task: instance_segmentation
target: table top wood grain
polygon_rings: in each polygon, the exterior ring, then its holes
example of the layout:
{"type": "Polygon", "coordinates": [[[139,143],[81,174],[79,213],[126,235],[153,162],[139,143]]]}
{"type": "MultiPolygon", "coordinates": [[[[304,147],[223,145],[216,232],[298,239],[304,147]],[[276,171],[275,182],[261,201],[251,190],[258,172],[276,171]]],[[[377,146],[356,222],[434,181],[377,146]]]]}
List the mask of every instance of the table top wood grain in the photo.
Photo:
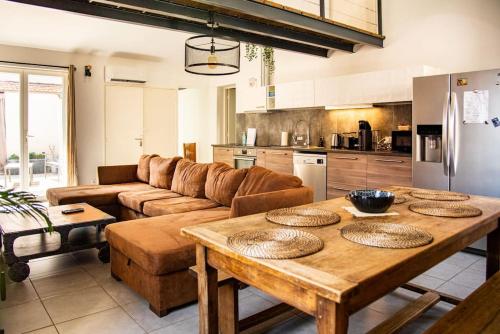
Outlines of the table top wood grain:
{"type": "Polygon", "coordinates": [[[325,244],[324,249],[317,253],[301,258],[285,260],[271,260],[252,258],[241,255],[228,248],[226,243],[228,236],[238,232],[259,230],[267,228],[290,228],[285,226],[273,224],[265,219],[265,214],[260,214],[230,219],[182,228],[182,235],[225,257],[230,258],[249,268],[255,268],[257,272],[264,272],[284,280],[303,289],[311,289],[319,296],[337,303],[348,302],[350,311],[360,309],[376,298],[388,292],[387,289],[394,288],[420,274],[446,258],[469,245],[497,228],[500,215],[500,199],[491,197],[471,196],[470,200],[462,202],[479,208],[484,212],[481,216],[470,218],[445,218],[421,215],[408,210],[408,205],[417,199],[398,205],[393,205],[390,210],[398,212],[399,216],[391,216],[380,218],[355,218],[341,207],[351,205],[346,199],[340,198],[306,205],[336,212],[342,217],[339,224],[315,228],[298,228],[314,234],[321,238],[325,244]],[[411,225],[431,233],[434,239],[432,243],[425,246],[408,249],[389,249],[366,246],[346,240],[340,234],[340,229],[344,226],[362,220],[377,221],[411,225]],[[385,288],[378,288],[382,283],[385,288]]]}

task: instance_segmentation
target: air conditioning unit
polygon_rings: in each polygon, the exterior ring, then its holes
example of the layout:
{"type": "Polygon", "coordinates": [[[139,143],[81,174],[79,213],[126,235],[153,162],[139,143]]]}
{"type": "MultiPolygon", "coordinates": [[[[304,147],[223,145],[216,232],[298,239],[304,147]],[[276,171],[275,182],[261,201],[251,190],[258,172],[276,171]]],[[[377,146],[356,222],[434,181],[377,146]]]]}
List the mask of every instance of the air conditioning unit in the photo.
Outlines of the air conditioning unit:
{"type": "Polygon", "coordinates": [[[116,66],[105,66],[105,78],[106,82],[114,82],[137,83],[146,83],[146,77],[143,71],[137,68],[132,67],[116,66]]]}

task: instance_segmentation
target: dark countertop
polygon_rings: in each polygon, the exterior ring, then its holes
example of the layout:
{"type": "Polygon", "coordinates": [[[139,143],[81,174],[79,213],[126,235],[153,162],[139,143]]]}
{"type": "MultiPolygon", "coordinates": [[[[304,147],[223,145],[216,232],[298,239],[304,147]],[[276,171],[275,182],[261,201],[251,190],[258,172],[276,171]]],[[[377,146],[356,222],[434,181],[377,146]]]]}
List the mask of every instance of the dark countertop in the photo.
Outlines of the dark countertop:
{"type": "Polygon", "coordinates": [[[279,146],[246,146],[235,144],[212,144],[213,147],[237,148],[258,149],[267,149],[286,150],[300,152],[307,152],[330,153],[338,153],[359,154],[380,155],[397,156],[406,157],[410,157],[413,155],[410,153],[399,152],[391,151],[365,151],[346,149],[335,149],[325,148],[314,146],[303,147],[299,147],[285,146],[287,147],[279,146]]]}

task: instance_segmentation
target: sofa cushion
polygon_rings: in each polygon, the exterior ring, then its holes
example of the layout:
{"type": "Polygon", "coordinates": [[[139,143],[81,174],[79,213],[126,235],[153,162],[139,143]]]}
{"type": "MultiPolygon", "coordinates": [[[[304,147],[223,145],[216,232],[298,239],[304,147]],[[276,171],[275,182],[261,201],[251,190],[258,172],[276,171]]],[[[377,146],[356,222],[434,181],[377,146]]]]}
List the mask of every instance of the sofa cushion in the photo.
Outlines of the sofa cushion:
{"type": "Polygon", "coordinates": [[[139,191],[130,191],[122,192],[118,194],[118,201],[121,205],[138,212],[142,213],[144,203],[148,201],[169,198],[181,197],[182,195],[175,193],[170,190],[153,188],[155,189],[151,189],[139,191]]]}
{"type": "Polygon", "coordinates": [[[244,180],[241,184],[235,196],[243,196],[268,192],[297,188],[302,186],[302,180],[295,176],[274,172],[268,169],[258,166],[252,166],[248,171],[244,180]]]}
{"type": "Polygon", "coordinates": [[[106,237],[111,247],[119,251],[150,274],[155,275],[160,275],[187,269],[196,264],[195,243],[179,235],[181,228],[207,222],[215,221],[229,218],[229,208],[220,207],[214,209],[194,211],[187,213],[141,219],[107,225],[106,230],[106,237]]]}
{"type": "Polygon", "coordinates": [[[213,163],[209,168],[205,185],[205,195],[206,197],[223,205],[230,207],[233,199],[239,187],[243,181],[247,173],[248,169],[235,169],[224,163],[213,163]]]}
{"type": "Polygon", "coordinates": [[[142,155],[139,160],[137,170],[137,179],[142,182],[149,183],[150,173],[150,162],[152,158],[158,156],[155,154],[151,154],[153,155],[142,155]]]}
{"type": "Polygon", "coordinates": [[[124,183],[117,185],[88,185],[71,187],[53,188],[47,190],[46,195],[50,205],[59,205],[79,203],[85,202],[93,206],[103,206],[117,204],[118,194],[123,191],[144,190],[152,188],[150,185],[139,182],[134,182],[132,183],[124,183]]]}
{"type": "Polygon", "coordinates": [[[214,208],[220,206],[220,204],[209,199],[204,199],[194,198],[187,196],[183,196],[181,197],[150,201],[144,203],[143,209],[143,213],[149,216],[156,216],[172,214],[207,209],[214,208]]]}
{"type": "Polygon", "coordinates": [[[192,162],[186,159],[181,159],[177,164],[175,171],[171,190],[184,195],[196,198],[205,198],[205,184],[208,172],[209,164],[204,164],[192,162]]]}
{"type": "Polygon", "coordinates": [[[173,177],[177,163],[181,158],[181,157],[164,158],[157,156],[150,159],[150,171],[149,184],[155,187],[160,188],[167,189],[171,189],[173,177]]]}

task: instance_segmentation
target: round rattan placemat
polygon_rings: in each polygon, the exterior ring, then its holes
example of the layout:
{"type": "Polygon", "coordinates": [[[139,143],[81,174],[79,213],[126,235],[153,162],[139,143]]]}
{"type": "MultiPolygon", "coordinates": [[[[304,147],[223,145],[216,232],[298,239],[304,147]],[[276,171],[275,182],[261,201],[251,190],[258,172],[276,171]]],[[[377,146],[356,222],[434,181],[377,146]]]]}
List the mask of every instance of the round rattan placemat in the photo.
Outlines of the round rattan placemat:
{"type": "Polygon", "coordinates": [[[425,200],[446,201],[464,201],[469,199],[470,197],[469,195],[460,193],[444,191],[432,190],[416,190],[418,191],[413,191],[409,194],[414,197],[425,200]]]}
{"type": "Polygon", "coordinates": [[[314,208],[284,208],[280,209],[272,210],[266,213],[266,219],[274,223],[290,226],[305,227],[314,227],[334,224],[340,222],[341,218],[337,213],[326,210],[314,208]]]}
{"type": "Polygon", "coordinates": [[[451,202],[437,202],[421,201],[412,204],[409,206],[409,210],[421,214],[425,215],[442,217],[453,218],[461,218],[481,216],[482,212],[481,210],[475,207],[468,205],[459,203],[451,202]]]}
{"type": "Polygon", "coordinates": [[[267,259],[288,259],[300,257],[315,253],[323,249],[324,245],[323,241],[318,237],[310,233],[299,230],[291,229],[274,228],[272,229],[266,229],[258,231],[244,231],[236,233],[228,237],[227,243],[229,248],[240,254],[251,257],[267,259]]]}
{"type": "Polygon", "coordinates": [[[353,242],[373,247],[398,249],[411,248],[422,246],[431,243],[433,239],[432,235],[427,232],[408,225],[388,223],[364,222],[359,222],[345,226],[341,230],[341,234],[344,238],[353,242]]]}
{"type": "Polygon", "coordinates": [[[408,201],[407,197],[405,195],[397,194],[396,192],[395,197],[393,204],[395,205],[402,204],[408,201]]]}

